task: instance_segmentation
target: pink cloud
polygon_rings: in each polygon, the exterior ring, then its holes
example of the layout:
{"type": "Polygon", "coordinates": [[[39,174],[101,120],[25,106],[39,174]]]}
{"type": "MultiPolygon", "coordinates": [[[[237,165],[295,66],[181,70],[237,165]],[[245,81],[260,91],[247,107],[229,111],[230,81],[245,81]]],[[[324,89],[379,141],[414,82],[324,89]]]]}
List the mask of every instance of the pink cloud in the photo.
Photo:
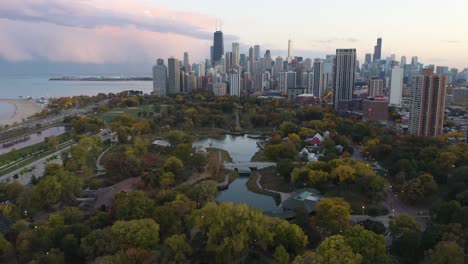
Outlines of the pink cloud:
{"type": "Polygon", "coordinates": [[[21,61],[37,59],[44,59],[57,62],[102,63],[141,63],[154,62],[155,58],[172,56],[181,57],[183,52],[188,50],[192,58],[199,59],[205,58],[208,54],[212,36],[211,28],[215,19],[198,13],[176,11],[163,6],[151,5],[129,0],[115,0],[111,2],[103,0],[76,0],[72,1],[58,0],[17,0],[0,4],[0,57],[9,61],[21,61]]]}
{"type": "Polygon", "coordinates": [[[44,59],[54,62],[101,63],[151,63],[160,57],[164,58],[172,55],[181,58],[184,51],[188,49],[192,57],[199,60],[207,56],[209,44],[205,41],[171,33],[150,32],[134,27],[119,28],[115,27],[102,27],[90,29],[84,28],[74,28],[41,22],[37,23],[0,19],[0,56],[7,60],[16,62],[34,59],[44,59]]]}

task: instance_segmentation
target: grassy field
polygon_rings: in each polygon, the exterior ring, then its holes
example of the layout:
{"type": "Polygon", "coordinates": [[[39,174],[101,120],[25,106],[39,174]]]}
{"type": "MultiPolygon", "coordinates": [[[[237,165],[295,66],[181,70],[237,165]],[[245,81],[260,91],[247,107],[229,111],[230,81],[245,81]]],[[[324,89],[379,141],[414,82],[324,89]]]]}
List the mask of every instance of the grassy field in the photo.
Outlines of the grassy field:
{"type": "Polygon", "coordinates": [[[259,150],[259,151],[255,153],[253,157],[252,156],[251,161],[257,162],[264,161],[269,161],[264,154],[264,150],[259,150]]]}
{"type": "Polygon", "coordinates": [[[95,116],[105,121],[109,122],[121,115],[127,115],[133,117],[140,117],[138,114],[142,112],[152,112],[155,116],[158,113],[154,113],[152,105],[145,105],[143,106],[133,107],[121,108],[117,108],[113,109],[101,114],[98,114],[95,116]]]}
{"type": "Polygon", "coordinates": [[[259,171],[259,172],[262,176],[260,183],[262,187],[267,189],[288,193],[293,191],[293,189],[290,185],[290,184],[285,181],[283,177],[279,176],[277,172],[276,167],[270,167],[260,170],[259,171]]]}
{"type": "Polygon", "coordinates": [[[256,172],[252,172],[249,178],[249,179],[246,184],[248,189],[249,190],[255,193],[271,196],[272,196],[277,204],[278,206],[281,202],[281,197],[279,194],[271,192],[266,190],[260,189],[256,183],[256,182],[258,178],[258,174],[256,172]]]}

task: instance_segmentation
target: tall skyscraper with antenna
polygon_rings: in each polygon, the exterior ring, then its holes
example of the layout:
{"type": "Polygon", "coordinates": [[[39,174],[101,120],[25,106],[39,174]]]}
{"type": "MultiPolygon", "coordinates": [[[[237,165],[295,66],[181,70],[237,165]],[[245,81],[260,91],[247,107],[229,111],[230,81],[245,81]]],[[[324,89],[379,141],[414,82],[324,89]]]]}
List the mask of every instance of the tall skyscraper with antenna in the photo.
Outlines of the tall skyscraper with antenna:
{"type": "Polygon", "coordinates": [[[223,32],[221,31],[221,27],[218,31],[216,24],[216,31],[214,32],[213,49],[213,58],[212,65],[217,65],[220,61],[224,53],[224,49],[223,32]]]}
{"type": "Polygon", "coordinates": [[[377,40],[377,44],[374,48],[373,61],[375,62],[381,59],[382,43],[382,38],[378,38],[377,40]]]}

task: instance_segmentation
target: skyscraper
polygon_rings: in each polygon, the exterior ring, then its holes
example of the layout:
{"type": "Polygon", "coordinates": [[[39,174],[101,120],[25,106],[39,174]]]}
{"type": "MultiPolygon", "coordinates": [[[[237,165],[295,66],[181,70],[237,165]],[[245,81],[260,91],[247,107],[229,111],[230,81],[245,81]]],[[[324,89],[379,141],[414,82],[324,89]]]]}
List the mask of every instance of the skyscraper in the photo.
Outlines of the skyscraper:
{"type": "Polygon", "coordinates": [[[167,94],[170,95],[180,92],[180,74],[179,63],[178,59],[172,57],[168,59],[168,85],[167,94]]]}
{"type": "Polygon", "coordinates": [[[278,76],[278,75],[283,69],[283,58],[279,56],[278,57],[277,56],[275,60],[274,71],[274,75],[277,76],[278,76]]]}
{"type": "Polygon", "coordinates": [[[254,48],[254,60],[257,61],[259,60],[260,56],[260,51],[261,53],[260,46],[261,45],[255,45],[254,48]]]}
{"type": "Polygon", "coordinates": [[[264,57],[265,59],[265,69],[267,70],[271,70],[272,64],[272,60],[270,50],[266,50],[264,57]]]}
{"type": "Polygon", "coordinates": [[[164,64],[164,60],[162,59],[157,59],[157,64],[153,66],[153,89],[155,94],[159,96],[166,96],[167,92],[167,68],[164,64]]]}
{"type": "Polygon", "coordinates": [[[390,105],[396,106],[399,107],[401,106],[402,96],[403,84],[404,68],[395,67],[391,70],[390,99],[390,105]]]}
{"type": "Polygon", "coordinates": [[[225,57],[225,72],[227,72],[231,69],[232,65],[232,52],[226,52],[225,57]]]}
{"type": "Polygon", "coordinates": [[[356,53],[356,49],[336,49],[336,57],[334,61],[334,104],[334,108],[340,115],[352,110],[352,96],[355,80],[356,53]]]}
{"type": "Polygon", "coordinates": [[[240,75],[237,73],[232,73],[231,72],[229,81],[230,87],[230,95],[240,97],[240,86],[241,82],[240,75]]]}
{"type": "Polygon", "coordinates": [[[413,77],[411,92],[411,104],[409,120],[409,132],[412,134],[422,136],[434,136],[441,135],[443,126],[445,105],[446,87],[446,76],[434,74],[433,69],[424,69],[422,74],[414,76],[413,77]]]}
{"type": "Polygon", "coordinates": [[[231,65],[232,67],[239,66],[240,64],[240,58],[239,43],[232,43],[232,50],[231,61],[231,65]]]}
{"type": "Polygon", "coordinates": [[[324,69],[323,65],[323,61],[320,59],[314,59],[313,66],[314,79],[313,80],[312,94],[316,97],[322,97],[323,87],[323,80],[322,80],[324,69]]]}
{"type": "Polygon", "coordinates": [[[400,63],[400,67],[402,67],[403,69],[404,65],[406,65],[407,61],[407,60],[406,56],[402,56],[401,59],[400,63]]]}
{"type": "Polygon", "coordinates": [[[377,77],[374,77],[369,80],[369,89],[368,96],[370,97],[374,97],[383,95],[383,80],[377,77]]]}
{"type": "Polygon", "coordinates": [[[252,76],[254,73],[254,50],[251,46],[249,49],[249,70],[252,76]]]}
{"type": "Polygon", "coordinates": [[[288,61],[292,61],[294,58],[293,43],[293,41],[292,40],[288,40],[288,61]]]}
{"type": "Polygon", "coordinates": [[[365,64],[370,64],[372,61],[372,55],[371,53],[367,53],[366,55],[365,53],[365,64]]]}
{"type": "Polygon", "coordinates": [[[183,63],[184,69],[185,67],[185,72],[189,72],[191,69],[189,68],[191,68],[189,60],[189,56],[188,52],[184,52],[183,63]]]}
{"type": "Polygon", "coordinates": [[[222,31],[217,31],[214,33],[213,52],[213,58],[212,65],[215,65],[219,63],[224,53],[224,46],[223,35],[222,31]]]}
{"type": "Polygon", "coordinates": [[[382,42],[382,39],[380,38],[377,39],[377,44],[374,48],[373,62],[374,61],[375,62],[381,59],[382,42]]]}

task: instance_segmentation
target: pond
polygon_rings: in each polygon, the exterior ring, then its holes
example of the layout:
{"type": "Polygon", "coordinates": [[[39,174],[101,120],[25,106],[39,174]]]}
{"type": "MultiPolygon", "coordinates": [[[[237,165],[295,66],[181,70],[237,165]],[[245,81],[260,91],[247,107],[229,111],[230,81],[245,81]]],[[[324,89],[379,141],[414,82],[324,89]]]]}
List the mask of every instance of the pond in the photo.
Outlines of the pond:
{"type": "Polygon", "coordinates": [[[34,133],[23,137],[8,141],[4,142],[0,144],[0,156],[7,153],[14,149],[18,150],[27,147],[43,142],[47,137],[54,136],[58,136],[63,134],[66,132],[66,128],[62,126],[48,128],[38,133],[34,133]]]}
{"type": "MultiPolygon", "coordinates": [[[[219,138],[210,138],[201,140],[193,143],[193,147],[216,148],[227,150],[234,162],[240,162],[251,161],[251,159],[259,149],[257,145],[257,140],[250,138],[245,135],[241,136],[226,135],[219,138]]],[[[271,212],[277,208],[276,202],[274,200],[271,196],[263,195],[252,192],[248,190],[246,184],[248,180],[248,177],[239,176],[237,179],[230,184],[228,189],[220,191],[215,201],[223,202],[245,203],[252,207],[261,209],[265,212],[271,212]]]]}

